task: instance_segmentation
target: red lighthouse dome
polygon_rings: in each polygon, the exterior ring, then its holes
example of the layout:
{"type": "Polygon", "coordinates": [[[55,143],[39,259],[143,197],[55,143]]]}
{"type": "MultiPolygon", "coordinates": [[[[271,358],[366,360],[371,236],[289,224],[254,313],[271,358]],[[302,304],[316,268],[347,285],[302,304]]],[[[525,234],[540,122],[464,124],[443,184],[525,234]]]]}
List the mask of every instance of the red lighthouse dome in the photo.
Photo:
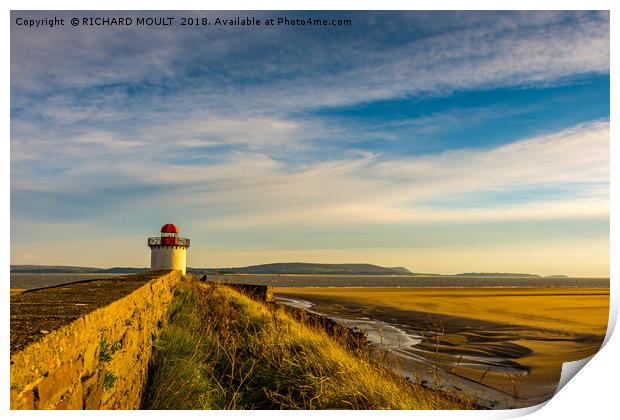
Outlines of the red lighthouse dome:
{"type": "Polygon", "coordinates": [[[166,223],[168,224],[163,225],[161,229],[161,233],[179,233],[179,230],[177,226],[171,223],[166,223]]]}
{"type": "Polygon", "coordinates": [[[162,226],[161,231],[161,245],[177,245],[179,242],[178,233],[179,235],[179,230],[177,226],[173,224],[169,223],[162,226]]]}

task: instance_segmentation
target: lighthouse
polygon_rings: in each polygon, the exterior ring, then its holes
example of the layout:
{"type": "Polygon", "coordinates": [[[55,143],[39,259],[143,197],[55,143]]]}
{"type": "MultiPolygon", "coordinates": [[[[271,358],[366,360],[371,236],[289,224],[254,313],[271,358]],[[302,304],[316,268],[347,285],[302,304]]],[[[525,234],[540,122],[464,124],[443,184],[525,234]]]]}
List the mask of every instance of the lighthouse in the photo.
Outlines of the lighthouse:
{"type": "Polygon", "coordinates": [[[148,245],[151,250],[151,270],[180,270],[182,274],[186,274],[186,253],[187,249],[190,245],[190,239],[179,237],[179,228],[170,222],[161,227],[161,237],[148,237],[148,245]]]}

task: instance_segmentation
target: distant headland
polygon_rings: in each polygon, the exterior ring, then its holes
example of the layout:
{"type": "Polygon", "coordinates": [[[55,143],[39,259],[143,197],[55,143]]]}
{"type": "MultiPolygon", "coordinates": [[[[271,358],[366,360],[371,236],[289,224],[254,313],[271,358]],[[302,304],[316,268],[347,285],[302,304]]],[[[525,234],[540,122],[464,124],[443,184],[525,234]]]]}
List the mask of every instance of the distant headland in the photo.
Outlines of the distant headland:
{"type": "MultiPolygon", "coordinates": [[[[188,267],[186,272],[193,273],[248,274],[285,274],[308,275],[388,275],[411,276],[447,276],[442,274],[428,273],[415,273],[403,267],[383,267],[377,265],[362,263],[328,264],[315,263],[288,262],[284,263],[271,263],[241,267],[209,268],[188,267]]],[[[144,267],[115,267],[107,268],[72,266],[40,265],[11,265],[10,270],[13,273],[71,273],[75,274],[96,273],[107,274],[134,273],[148,272],[150,268],[144,267]]],[[[448,276],[473,277],[492,277],[539,278],[544,277],[536,274],[492,272],[466,272],[448,276]]],[[[556,278],[568,278],[564,275],[545,276],[545,277],[556,278]]]]}
{"type": "MultiPolygon", "coordinates": [[[[385,267],[369,264],[326,264],[293,262],[295,263],[274,263],[240,267],[214,268],[196,268],[188,267],[187,271],[193,273],[252,274],[297,274],[320,275],[414,275],[404,267],[385,267]]],[[[77,274],[86,273],[137,273],[149,271],[147,267],[120,267],[106,268],[71,266],[33,265],[11,265],[11,273],[73,273],[77,274]]]]}

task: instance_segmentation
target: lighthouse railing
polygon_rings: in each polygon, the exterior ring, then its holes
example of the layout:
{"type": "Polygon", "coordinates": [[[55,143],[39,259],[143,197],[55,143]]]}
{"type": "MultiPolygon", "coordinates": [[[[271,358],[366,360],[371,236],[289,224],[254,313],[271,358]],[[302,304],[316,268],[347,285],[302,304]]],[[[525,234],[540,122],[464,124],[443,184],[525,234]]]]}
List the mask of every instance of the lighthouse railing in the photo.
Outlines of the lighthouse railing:
{"type": "Polygon", "coordinates": [[[148,240],[148,247],[155,246],[168,245],[175,246],[179,246],[190,247],[190,238],[179,238],[165,237],[163,242],[161,237],[149,237],[148,240]]]}

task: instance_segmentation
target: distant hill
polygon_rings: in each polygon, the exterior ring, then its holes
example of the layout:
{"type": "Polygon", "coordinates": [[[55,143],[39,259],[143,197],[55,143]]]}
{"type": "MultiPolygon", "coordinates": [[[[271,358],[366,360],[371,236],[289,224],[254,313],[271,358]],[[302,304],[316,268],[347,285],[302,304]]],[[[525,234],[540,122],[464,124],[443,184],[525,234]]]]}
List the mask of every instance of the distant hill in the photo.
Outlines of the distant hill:
{"type": "Polygon", "coordinates": [[[91,273],[98,272],[99,268],[89,267],[63,266],[41,265],[11,265],[9,270],[13,273],[79,273],[91,273]]]}
{"type": "Polygon", "coordinates": [[[456,276],[460,276],[483,277],[505,277],[526,278],[537,278],[542,277],[536,274],[514,273],[499,273],[477,272],[470,272],[468,273],[464,273],[456,274],[456,276]]]}
{"type": "Polygon", "coordinates": [[[13,273],[68,273],[72,274],[95,273],[138,273],[148,271],[150,268],[119,267],[107,268],[104,269],[93,267],[65,266],[39,265],[11,265],[9,270],[13,273]]]}
{"type": "Polygon", "coordinates": [[[229,268],[205,268],[207,269],[188,268],[188,271],[193,272],[227,273],[250,274],[296,274],[325,275],[413,275],[410,271],[402,267],[385,267],[369,264],[326,264],[304,263],[273,263],[245,267],[229,268]]]}
{"type": "MultiPolygon", "coordinates": [[[[250,274],[288,274],[341,275],[412,275],[411,271],[401,267],[394,267],[388,268],[370,264],[324,264],[302,263],[274,263],[246,267],[226,268],[194,268],[188,267],[187,271],[191,273],[227,273],[250,274]]],[[[11,273],[121,273],[136,273],[148,271],[148,268],[123,267],[104,268],[69,266],[31,265],[11,265],[11,273]]]]}
{"type": "MultiPolygon", "coordinates": [[[[296,263],[274,263],[240,267],[216,268],[198,268],[188,267],[187,271],[191,273],[268,274],[295,274],[320,275],[423,275],[419,273],[413,273],[402,267],[383,267],[371,264],[327,264],[294,262],[296,263]]],[[[91,273],[107,273],[114,274],[146,272],[150,269],[145,267],[117,267],[107,268],[72,266],[36,265],[11,265],[9,270],[13,273],[72,273],[76,274],[91,273]]],[[[522,273],[478,272],[458,273],[454,276],[471,277],[493,277],[516,278],[542,278],[538,275],[522,273]]],[[[547,276],[547,278],[568,278],[563,275],[547,276]]],[[[426,276],[443,276],[438,274],[426,274],[426,276]]]]}

